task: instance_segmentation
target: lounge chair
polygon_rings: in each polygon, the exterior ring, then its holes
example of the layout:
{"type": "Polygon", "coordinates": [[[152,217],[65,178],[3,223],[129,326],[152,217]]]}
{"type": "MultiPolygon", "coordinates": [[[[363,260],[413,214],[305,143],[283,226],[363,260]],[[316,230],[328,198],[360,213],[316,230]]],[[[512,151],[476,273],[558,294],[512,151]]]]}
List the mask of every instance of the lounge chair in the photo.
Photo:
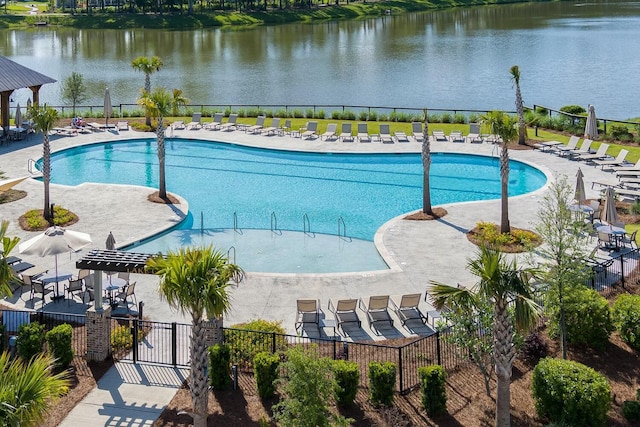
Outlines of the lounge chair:
{"type": "Polygon", "coordinates": [[[220,128],[221,130],[228,131],[235,130],[237,125],[236,122],[238,115],[236,114],[230,114],[229,117],[228,122],[221,125],[220,128]]]}
{"type": "Polygon", "coordinates": [[[599,147],[595,154],[580,154],[576,157],[578,161],[588,161],[586,162],[597,160],[602,160],[608,157],[606,153],[610,144],[602,143],[599,147]]]}
{"type": "Polygon", "coordinates": [[[309,139],[313,137],[317,137],[317,130],[318,122],[316,121],[308,121],[305,127],[307,129],[301,133],[301,138],[304,139],[309,139]]]}
{"type": "Polygon", "coordinates": [[[129,123],[126,121],[118,121],[117,124],[117,130],[120,131],[128,131],[129,129],[129,123]]]}
{"type": "Polygon", "coordinates": [[[480,125],[476,123],[470,123],[470,131],[468,135],[466,137],[467,142],[472,143],[483,143],[484,141],[480,133],[480,125]]]}
{"type": "Polygon", "coordinates": [[[273,117],[271,126],[265,128],[261,131],[267,135],[275,135],[280,129],[280,118],[274,118],[273,117]]]}
{"type": "Polygon", "coordinates": [[[68,136],[77,136],[78,134],[77,130],[72,128],[71,126],[68,126],[64,127],[55,127],[50,130],[52,134],[68,136]]]}
{"type": "Polygon", "coordinates": [[[461,131],[451,131],[449,136],[449,140],[452,142],[460,142],[464,143],[466,140],[461,131]]]}
{"type": "Polygon", "coordinates": [[[425,137],[422,126],[422,122],[412,122],[412,134],[416,142],[423,142],[425,137]]]}
{"type": "Polygon", "coordinates": [[[118,293],[115,297],[116,302],[123,302],[125,306],[129,309],[129,305],[130,299],[132,299],[135,301],[131,301],[134,305],[134,308],[137,304],[137,299],[135,295],[135,290],[136,282],[132,282],[132,283],[125,285],[122,291],[118,293]]]}
{"type": "Polygon", "coordinates": [[[279,130],[279,135],[283,136],[287,134],[289,134],[290,136],[292,129],[292,124],[290,119],[286,119],[284,124],[279,130]]]}
{"type": "Polygon", "coordinates": [[[357,137],[359,142],[371,142],[371,137],[369,136],[367,123],[358,123],[357,128],[357,137]]]}
{"type": "Polygon", "coordinates": [[[390,133],[390,129],[388,124],[381,124],[380,127],[380,139],[382,143],[392,143],[394,142],[392,137],[390,133]]]}
{"type": "Polygon", "coordinates": [[[252,126],[249,126],[246,130],[247,133],[253,133],[251,134],[257,133],[261,133],[262,130],[264,126],[264,122],[266,118],[265,116],[258,116],[256,120],[256,124],[252,126]]]}
{"type": "Polygon", "coordinates": [[[591,153],[590,149],[593,141],[589,139],[584,139],[579,149],[571,151],[568,151],[564,153],[568,158],[572,158],[575,157],[585,154],[589,154],[591,153]]]}
{"type": "Polygon", "coordinates": [[[402,296],[399,304],[396,304],[392,298],[391,303],[397,316],[401,320],[402,326],[406,325],[407,321],[414,320],[419,320],[426,325],[427,319],[419,309],[419,303],[421,298],[421,294],[407,294],[402,296]]]}
{"type": "Polygon", "coordinates": [[[567,144],[568,145],[555,145],[555,150],[557,154],[562,155],[564,153],[573,151],[577,149],[577,145],[580,139],[578,136],[572,135],[569,140],[567,144]]]}
{"type": "Polygon", "coordinates": [[[432,132],[433,138],[434,136],[435,141],[445,141],[445,142],[449,141],[449,140],[445,134],[444,131],[440,130],[433,130],[432,132]]]}
{"type": "Polygon", "coordinates": [[[337,328],[344,330],[342,325],[346,323],[356,323],[359,329],[361,326],[361,322],[356,311],[358,303],[358,299],[345,299],[343,300],[338,300],[335,305],[329,299],[328,308],[334,315],[337,328]]]}
{"type": "Polygon", "coordinates": [[[342,123],[341,130],[340,138],[342,142],[348,141],[353,143],[354,139],[354,138],[352,134],[352,128],[351,123],[342,123]]]}
{"type": "Polygon", "coordinates": [[[223,113],[215,113],[213,119],[213,121],[209,123],[204,123],[203,128],[210,130],[219,130],[221,125],[222,125],[222,122],[224,115],[223,113]]]}
{"type": "Polygon", "coordinates": [[[484,137],[484,139],[487,143],[494,144],[498,144],[503,142],[501,137],[499,135],[493,134],[489,134],[484,137]]]}
{"type": "Polygon", "coordinates": [[[172,123],[171,126],[174,130],[180,130],[185,129],[185,125],[184,121],[180,120],[179,120],[172,123]]]}
{"type": "Polygon", "coordinates": [[[194,130],[201,129],[202,127],[201,120],[202,116],[202,112],[194,112],[192,115],[192,120],[186,127],[187,130],[194,130]]]}
{"type": "Polygon", "coordinates": [[[398,142],[410,142],[408,137],[405,132],[401,131],[395,131],[394,134],[394,136],[398,142]]]}
{"type": "Polygon", "coordinates": [[[383,295],[381,296],[373,296],[369,297],[369,301],[367,305],[360,299],[360,308],[366,313],[369,326],[375,333],[379,335],[377,328],[377,324],[381,322],[388,323],[392,326],[393,325],[393,321],[388,310],[389,302],[389,295],[383,295]]]}
{"type": "Polygon", "coordinates": [[[315,324],[318,329],[320,329],[320,301],[311,299],[297,299],[297,312],[295,326],[296,331],[302,327],[303,329],[305,323],[311,323],[315,324]]]}
{"type": "Polygon", "coordinates": [[[333,123],[329,123],[325,132],[321,135],[320,134],[321,140],[323,136],[326,140],[331,139],[337,138],[337,124],[333,123]]]}
{"type": "Polygon", "coordinates": [[[612,168],[616,173],[619,176],[624,176],[622,175],[631,176],[635,176],[640,175],[640,158],[635,164],[631,166],[627,166],[613,167],[612,168]]]}
{"type": "Polygon", "coordinates": [[[594,164],[601,166],[601,169],[604,170],[606,166],[608,169],[612,169],[613,167],[622,166],[626,164],[626,157],[629,151],[625,149],[621,149],[616,158],[612,160],[594,160],[594,164]]]}

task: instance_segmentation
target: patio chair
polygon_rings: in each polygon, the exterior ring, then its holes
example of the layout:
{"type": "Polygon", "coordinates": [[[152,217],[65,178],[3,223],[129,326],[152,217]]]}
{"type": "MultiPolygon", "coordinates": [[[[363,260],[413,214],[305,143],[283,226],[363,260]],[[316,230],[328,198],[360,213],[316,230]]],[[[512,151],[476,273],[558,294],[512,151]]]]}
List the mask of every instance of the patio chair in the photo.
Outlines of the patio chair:
{"type": "Polygon", "coordinates": [[[617,167],[622,166],[626,164],[626,157],[628,154],[628,150],[624,149],[621,149],[616,158],[612,160],[597,160],[599,159],[593,160],[595,164],[600,166],[603,171],[607,166],[607,169],[612,169],[613,167],[617,167]]]}
{"type": "Polygon", "coordinates": [[[483,143],[484,141],[480,133],[480,125],[477,123],[470,123],[470,129],[469,133],[466,137],[466,140],[470,143],[483,143]]]}
{"type": "Polygon", "coordinates": [[[77,280],[69,280],[68,284],[65,287],[65,291],[68,297],[70,294],[71,296],[72,297],[67,299],[67,303],[69,306],[70,300],[74,299],[73,298],[73,294],[76,293],[82,293],[84,294],[83,284],[83,280],[79,279],[75,279],[77,280]]]}
{"type": "Polygon", "coordinates": [[[318,122],[316,121],[308,121],[305,127],[307,129],[301,133],[301,138],[304,139],[309,139],[312,137],[317,137],[317,130],[318,122]]]}
{"type": "Polygon", "coordinates": [[[228,120],[228,122],[221,125],[220,124],[220,129],[226,131],[228,131],[235,130],[237,125],[236,121],[238,116],[237,114],[230,114],[228,120]]]}
{"type": "Polygon", "coordinates": [[[421,298],[421,294],[406,294],[401,296],[400,304],[396,304],[392,298],[391,303],[396,314],[401,321],[402,325],[405,326],[408,320],[419,320],[426,325],[427,319],[419,309],[419,303],[421,298]]]}
{"type": "Polygon", "coordinates": [[[250,126],[246,129],[247,133],[251,133],[253,134],[257,133],[261,133],[262,130],[264,126],[264,122],[266,118],[265,116],[258,116],[256,120],[256,124],[251,126],[250,126]]]}
{"type": "Polygon", "coordinates": [[[392,137],[390,133],[390,129],[388,124],[380,124],[380,139],[382,143],[392,143],[394,142],[392,137]]]}
{"type": "Polygon", "coordinates": [[[631,248],[636,248],[637,250],[638,246],[636,241],[637,229],[630,234],[626,232],[624,236],[622,236],[621,243],[623,246],[627,246],[627,245],[631,248]]]}
{"type": "Polygon", "coordinates": [[[280,127],[278,131],[280,136],[283,136],[287,134],[291,135],[291,131],[292,123],[290,119],[286,119],[284,125],[281,127],[280,127]]]}
{"type": "Polygon", "coordinates": [[[608,157],[606,153],[610,144],[602,143],[595,154],[586,153],[578,154],[576,159],[579,161],[588,161],[586,162],[597,160],[602,160],[608,157]]]}
{"type": "MultiPolygon", "coordinates": [[[[34,280],[29,276],[23,276],[24,284],[26,285],[30,285],[31,289],[30,300],[33,301],[36,295],[39,294],[41,295],[42,307],[44,307],[45,301],[45,295],[49,293],[53,292],[53,289],[46,288],[42,282],[34,280]]],[[[35,302],[34,307],[35,309],[35,302]]]]}
{"type": "Polygon", "coordinates": [[[184,121],[180,120],[179,120],[172,123],[171,126],[174,130],[181,130],[185,129],[185,125],[184,121]]]}
{"type": "Polygon", "coordinates": [[[356,323],[359,329],[361,326],[361,322],[356,311],[358,303],[358,299],[346,299],[342,300],[337,300],[335,307],[330,299],[327,307],[334,315],[337,328],[344,330],[342,325],[346,323],[356,323]]]}
{"type": "Polygon", "coordinates": [[[320,136],[322,140],[323,136],[326,140],[331,139],[337,138],[336,134],[337,132],[337,124],[333,123],[328,123],[326,131],[322,134],[320,136]]]}
{"type": "Polygon", "coordinates": [[[636,176],[640,175],[640,158],[634,165],[630,166],[615,166],[611,168],[616,172],[617,177],[618,176],[636,176]]]}
{"type": "Polygon", "coordinates": [[[441,141],[448,142],[449,140],[447,136],[445,135],[444,131],[440,130],[433,130],[432,133],[433,137],[435,140],[436,141],[441,141]]]}
{"type": "Polygon", "coordinates": [[[359,142],[371,142],[371,137],[369,136],[367,123],[358,123],[357,128],[357,137],[359,142]]]}
{"type": "Polygon", "coordinates": [[[354,138],[352,134],[352,128],[351,123],[342,123],[341,129],[340,140],[343,142],[347,141],[352,142],[354,141],[354,138]]]}
{"type": "Polygon", "coordinates": [[[274,118],[273,117],[271,126],[265,128],[261,131],[267,135],[275,135],[280,129],[280,118],[274,118]]]}
{"type": "Polygon", "coordinates": [[[610,249],[616,245],[616,243],[612,234],[607,233],[599,231],[597,234],[598,240],[598,247],[602,247],[606,249],[610,249]]]}
{"type": "Polygon", "coordinates": [[[388,323],[392,326],[393,325],[393,321],[388,310],[389,304],[389,295],[383,295],[381,296],[373,296],[369,297],[369,301],[367,305],[360,299],[360,308],[366,313],[369,326],[377,335],[380,335],[376,325],[381,322],[388,323]]]}
{"type": "Polygon", "coordinates": [[[130,273],[128,272],[119,272],[117,276],[120,280],[121,279],[125,280],[126,284],[129,284],[130,277],[130,273]]]}
{"type": "Polygon", "coordinates": [[[122,291],[115,295],[115,299],[116,303],[123,302],[128,310],[130,299],[135,299],[135,305],[137,305],[137,300],[135,294],[135,288],[136,282],[131,283],[125,286],[122,291]]]}
{"type": "Polygon", "coordinates": [[[557,154],[562,155],[567,152],[573,151],[577,149],[577,145],[580,139],[578,136],[572,135],[569,140],[567,144],[568,145],[557,145],[555,146],[555,150],[557,154]]]}
{"type": "Polygon", "coordinates": [[[297,315],[296,319],[295,326],[296,331],[302,327],[303,329],[305,323],[310,323],[315,324],[318,329],[320,329],[320,300],[302,299],[297,299],[297,315]]]}
{"type": "Polygon", "coordinates": [[[423,142],[425,137],[424,134],[421,122],[412,122],[412,134],[416,142],[423,142]]]}
{"type": "Polygon", "coordinates": [[[117,124],[117,130],[120,131],[128,131],[129,129],[129,123],[126,121],[118,121],[117,124]]]}
{"type": "Polygon", "coordinates": [[[571,159],[575,156],[578,156],[582,154],[587,154],[591,153],[590,149],[592,142],[592,140],[588,139],[584,139],[579,149],[564,151],[560,155],[565,156],[571,159]]]}
{"type": "Polygon", "coordinates": [[[223,113],[215,113],[212,122],[206,123],[203,126],[204,129],[213,130],[219,130],[221,125],[222,125],[222,122],[224,115],[223,113]]]}
{"type": "Polygon", "coordinates": [[[452,142],[460,142],[464,143],[466,140],[461,131],[451,131],[449,136],[449,140],[452,142]]]}
{"type": "Polygon", "coordinates": [[[401,131],[395,131],[394,134],[395,137],[398,142],[409,142],[409,139],[405,132],[401,131]]]}
{"type": "Polygon", "coordinates": [[[194,130],[201,129],[202,127],[201,120],[202,116],[202,112],[194,112],[192,116],[192,120],[191,121],[186,127],[187,130],[194,130]]]}

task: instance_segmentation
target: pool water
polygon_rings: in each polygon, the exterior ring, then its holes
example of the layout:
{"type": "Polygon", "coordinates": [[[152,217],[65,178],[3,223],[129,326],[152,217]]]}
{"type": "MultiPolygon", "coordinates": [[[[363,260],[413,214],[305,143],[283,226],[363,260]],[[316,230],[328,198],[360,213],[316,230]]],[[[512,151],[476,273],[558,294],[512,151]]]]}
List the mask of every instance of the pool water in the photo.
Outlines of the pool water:
{"type": "MultiPolygon", "coordinates": [[[[163,236],[165,248],[185,241],[184,234],[195,235],[205,230],[212,236],[215,232],[236,228],[242,230],[267,229],[345,236],[351,239],[372,241],[376,230],[389,219],[422,206],[422,162],[419,154],[363,154],[307,153],[261,149],[198,140],[170,139],[166,141],[166,178],[167,190],[181,195],[189,201],[190,215],[172,233],[182,232],[182,238],[163,236]]],[[[157,188],[158,169],[155,140],[147,139],[76,147],[52,155],[52,182],[69,185],[92,182],[142,185],[157,188]]],[[[433,153],[430,178],[432,203],[436,205],[454,202],[495,199],[500,197],[499,163],[497,157],[433,153]]],[[[509,188],[511,196],[533,191],[544,185],[546,179],[543,173],[521,162],[511,161],[509,188]]],[[[151,246],[135,248],[141,250],[158,248],[150,241],[151,246]]],[[[347,271],[362,271],[357,265],[347,271]]]]}

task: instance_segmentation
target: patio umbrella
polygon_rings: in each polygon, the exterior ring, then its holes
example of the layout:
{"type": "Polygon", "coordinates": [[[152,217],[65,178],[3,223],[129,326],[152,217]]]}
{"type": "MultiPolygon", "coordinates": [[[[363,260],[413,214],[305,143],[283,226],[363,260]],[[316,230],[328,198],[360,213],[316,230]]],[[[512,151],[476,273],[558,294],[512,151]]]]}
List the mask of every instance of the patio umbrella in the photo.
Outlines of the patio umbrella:
{"type": "Polygon", "coordinates": [[[585,129],[585,133],[584,137],[591,139],[596,139],[598,135],[596,114],[595,113],[595,109],[593,105],[589,105],[588,110],[585,129]]]}
{"type": "Polygon", "coordinates": [[[9,179],[4,180],[0,180],[0,194],[7,191],[16,185],[28,178],[28,177],[24,176],[26,177],[9,179]]]}
{"type": "Polygon", "coordinates": [[[618,221],[618,217],[615,204],[615,193],[612,187],[608,187],[605,192],[605,199],[604,206],[601,218],[601,221],[605,222],[612,225],[618,221]]]}
{"type": "Polygon", "coordinates": [[[584,179],[583,181],[584,176],[580,168],[579,168],[577,173],[576,176],[577,177],[575,193],[574,199],[578,202],[578,205],[582,205],[586,200],[585,192],[584,179]]]}
{"type": "Polygon", "coordinates": [[[16,107],[15,120],[15,124],[16,128],[18,128],[22,127],[22,121],[21,108],[19,102],[16,107]]]}
{"type": "Polygon", "coordinates": [[[112,113],[112,107],[110,93],[109,88],[105,88],[104,103],[104,115],[106,120],[104,125],[108,125],[108,120],[112,113]]]}
{"type": "Polygon", "coordinates": [[[115,246],[116,242],[112,232],[110,232],[107,239],[106,240],[106,249],[111,250],[115,250],[115,246]]]}
{"type": "Polygon", "coordinates": [[[55,272],[57,278],[58,270],[57,255],[72,251],[77,251],[87,246],[92,243],[90,235],[85,233],[69,230],[60,227],[52,226],[42,233],[26,241],[18,246],[20,253],[29,254],[34,254],[43,257],[50,255],[55,255],[55,272]]]}

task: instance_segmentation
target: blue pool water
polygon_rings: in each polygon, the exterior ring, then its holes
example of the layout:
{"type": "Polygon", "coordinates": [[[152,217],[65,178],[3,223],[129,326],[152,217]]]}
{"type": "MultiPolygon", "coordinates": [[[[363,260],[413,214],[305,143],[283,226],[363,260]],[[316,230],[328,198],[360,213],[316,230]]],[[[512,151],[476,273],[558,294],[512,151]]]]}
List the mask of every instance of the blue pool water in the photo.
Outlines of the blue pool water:
{"type": "MultiPolygon", "coordinates": [[[[313,233],[337,235],[340,222],[349,238],[371,241],[377,229],[390,218],[420,208],[422,204],[422,164],[419,154],[321,154],[270,150],[195,140],[171,139],[166,142],[166,189],[188,199],[191,215],[172,233],[181,233],[180,242],[201,228],[201,212],[204,219],[203,228],[211,231],[234,228],[234,223],[241,229],[270,229],[275,222],[279,230],[303,231],[306,223],[313,233]]],[[[155,140],[150,139],[82,146],[56,153],[52,157],[52,182],[69,185],[93,182],[143,185],[157,188],[157,160],[155,140]]],[[[500,198],[499,159],[480,156],[434,153],[431,169],[431,195],[433,204],[500,198]]],[[[511,161],[509,195],[517,195],[533,191],[544,185],[546,179],[543,173],[521,162],[511,161]]]]}

